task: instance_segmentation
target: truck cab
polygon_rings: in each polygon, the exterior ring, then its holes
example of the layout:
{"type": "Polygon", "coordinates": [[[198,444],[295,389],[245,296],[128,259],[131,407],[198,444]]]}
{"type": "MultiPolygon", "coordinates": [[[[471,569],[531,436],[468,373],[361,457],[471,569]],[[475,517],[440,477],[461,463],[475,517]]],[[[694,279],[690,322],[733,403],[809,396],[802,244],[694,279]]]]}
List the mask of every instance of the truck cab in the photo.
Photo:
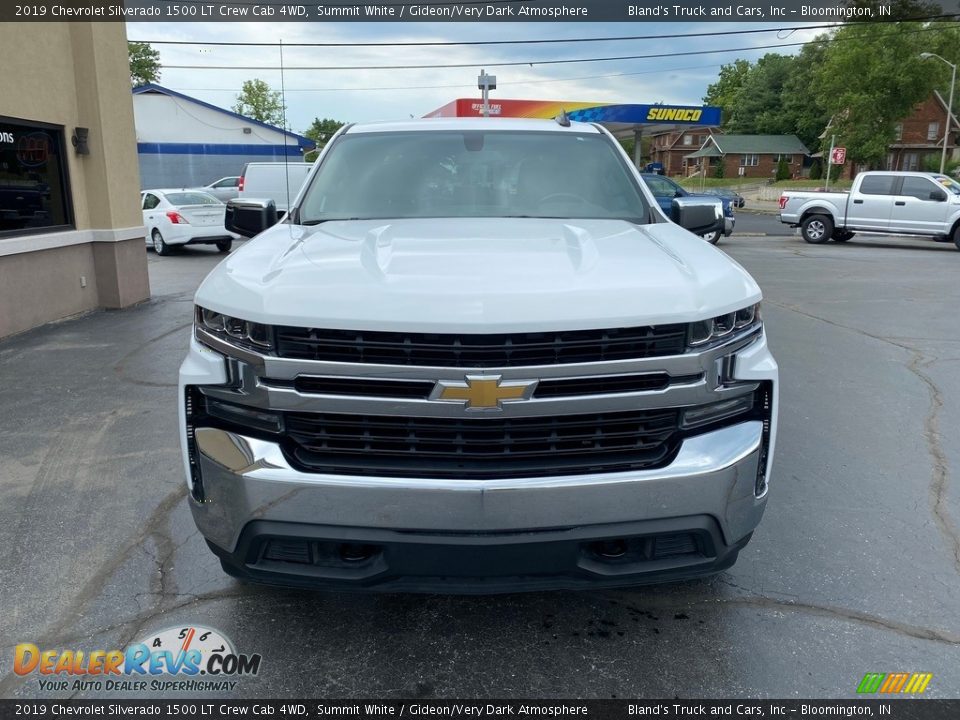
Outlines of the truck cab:
{"type": "Polygon", "coordinates": [[[952,240],[960,250],[960,183],[946,175],[937,173],[878,171],[858,173],[849,192],[818,192],[786,191],[779,200],[781,222],[800,228],[802,236],[807,242],[817,244],[831,240],[844,242],[858,232],[877,234],[913,235],[943,241],[952,240]]]}

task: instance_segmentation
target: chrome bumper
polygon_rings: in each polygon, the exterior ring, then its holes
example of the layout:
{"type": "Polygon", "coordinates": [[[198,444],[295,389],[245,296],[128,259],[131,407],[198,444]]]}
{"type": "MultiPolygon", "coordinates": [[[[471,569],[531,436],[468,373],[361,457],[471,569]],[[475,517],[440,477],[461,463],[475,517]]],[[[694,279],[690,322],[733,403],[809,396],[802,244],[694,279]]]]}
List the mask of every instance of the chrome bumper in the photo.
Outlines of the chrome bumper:
{"type": "Polygon", "coordinates": [[[723,232],[724,236],[730,236],[734,230],[735,224],[735,218],[724,216],[724,230],[723,232]]]}
{"type": "Polygon", "coordinates": [[[495,533],[595,526],[688,516],[710,516],[717,521],[726,544],[731,545],[751,534],[761,518],[767,496],[755,497],[755,485],[762,438],[762,422],[749,421],[687,439],[670,466],[654,470],[557,477],[496,480],[423,479],[344,476],[304,473],[292,468],[276,444],[213,428],[197,428],[196,439],[205,496],[204,502],[190,501],[194,518],[202,534],[216,546],[232,553],[246,525],[257,520],[325,526],[446,533],[451,544],[470,541],[466,533],[495,533]]]}

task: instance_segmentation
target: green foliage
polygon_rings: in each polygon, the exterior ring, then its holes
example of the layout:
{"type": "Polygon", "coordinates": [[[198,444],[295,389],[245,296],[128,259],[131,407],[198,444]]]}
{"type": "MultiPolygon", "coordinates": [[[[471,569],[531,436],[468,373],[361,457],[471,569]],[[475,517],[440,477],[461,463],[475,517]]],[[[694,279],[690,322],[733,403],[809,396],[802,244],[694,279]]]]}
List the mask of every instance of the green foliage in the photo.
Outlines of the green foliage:
{"type": "Polygon", "coordinates": [[[725,163],[723,158],[718,158],[714,166],[713,173],[713,177],[716,178],[721,179],[725,177],[725,163]]]}
{"type": "MultiPolygon", "coordinates": [[[[813,153],[821,148],[819,136],[829,121],[829,115],[824,109],[816,96],[815,80],[817,68],[822,64],[827,51],[827,45],[819,42],[804,46],[799,54],[794,57],[789,76],[783,85],[783,92],[780,98],[782,111],[785,117],[784,126],[792,128],[786,132],[795,134],[813,153]]],[[[822,35],[818,39],[824,39],[828,36],[822,35]]]]}
{"type": "Polygon", "coordinates": [[[160,53],[151,47],[148,43],[128,42],[128,56],[131,85],[135,87],[151,83],[159,83],[160,75],[160,53]]]}
{"type": "Polygon", "coordinates": [[[267,83],[259,79],[244,81],[241,91],[233,108],[234,112],[262,122],[283,127],[285,107],[282,101],[280,92],[272,91],[267,83]]]}
{"type": "Polygon", "coordinates": [[[893,140],[895,123],[910,114],[915,105],[927,97],[933,88],[933,74],[929,65],[918,56],[929,46],[933,33],[916,33],[920,26],[915,23],[860,23],[844,26],[837,30],[820,66],[815,73],[815,100],[834,118],[831,132],[837,134],[837,143],[846,146],[849,161],[876,166],[881,165],[893,140]]]}
{"type": "Polygon", "coordinates": [[[819,159],[815,159],[811,164],[809,178],[812,180],[817,180],[822,178],[823,169],[821,163],[819,159]]]}
{"type": "Polygon", "coordinates": [[[724,126],[728,124],[732,113],[737,104],[737,96],[743,83],[752,68],[748,60],[738,59],[733,63],[721,66],[717,82],[708,86],[707,92],[703,99],[705,104],[721,107],[724,126]]]}
{"type": "Polygon", "coordinates": [[[746,75],[736,95],[736,102],[727,126],[729,132],[741,134],[788,134],[794,132],[793,124],[783,111],[781,101],[784,85],[791,74],[796,61],[794,57],[770,53],[759,59],[746,75]]]}
{"type": "Polygon", "coordinates": [[[327,118],[321,119],[315,118],[309,129],[304,132],[305,136],[316,142],[318,147],[322,147],[345,123],[333,119],[327,118]]]}
{"type": "Polygon", "coordinates": [[[791,172],[789,166],[784,158],[781,157],[777,164],[775,176],[776,181],[786,180],[791,178],[791,172]]]}

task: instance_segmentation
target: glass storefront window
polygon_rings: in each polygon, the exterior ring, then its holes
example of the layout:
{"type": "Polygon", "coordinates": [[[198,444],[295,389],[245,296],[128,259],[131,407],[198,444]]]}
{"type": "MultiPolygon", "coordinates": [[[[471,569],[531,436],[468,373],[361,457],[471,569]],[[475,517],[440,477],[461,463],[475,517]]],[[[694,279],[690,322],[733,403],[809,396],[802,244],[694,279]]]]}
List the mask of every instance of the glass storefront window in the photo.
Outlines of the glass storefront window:
{"type": "Polygon", "coordinates": [[[56,126],[9,118],[0,117],[0,237],[48,229],[69,228],[73,226],[69,185],[67,175],[63,129],[56,126]]]}

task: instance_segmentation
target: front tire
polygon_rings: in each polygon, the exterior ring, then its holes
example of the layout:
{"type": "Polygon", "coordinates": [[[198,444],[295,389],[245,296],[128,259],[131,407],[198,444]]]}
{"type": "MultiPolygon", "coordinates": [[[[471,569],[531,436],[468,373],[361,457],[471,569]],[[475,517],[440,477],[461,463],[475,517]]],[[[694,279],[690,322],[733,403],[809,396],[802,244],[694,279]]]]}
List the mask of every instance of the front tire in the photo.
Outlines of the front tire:
{"type": "Polygon", "coordinates": [[[960,223],[954,230],[953,235],[953,241],[958,249],[960,251],[960,223]]]}
{"type": "Polygon", "coordinates": [[[719,230],[712,234],[706,234],[699,236],[703,239],[709,243],[714,245],[718,244],[722,234],[719,230]]]}
{"type": "Polygon", "coordinates": [[[154,229],[151,238],[152,236],[153,247],[156,254],[160,256],[167,256],[171,254],[171,248],[164,240],[159,230],[154,229]]]}
{"type": "Polygon", "coordinates": [[[825,215],[810,215],[801,222],[801,235],[806,242],[813,244],[821,244],[826,242],[830,239],[834,229],[832,219],[825,215]]]}
{"type": "Polygon", "coordinates": [[[223,253],[227,253],[231,250],[232,246],[232,239],[216,241],[216,246],[219,252],[223,253]]]}

